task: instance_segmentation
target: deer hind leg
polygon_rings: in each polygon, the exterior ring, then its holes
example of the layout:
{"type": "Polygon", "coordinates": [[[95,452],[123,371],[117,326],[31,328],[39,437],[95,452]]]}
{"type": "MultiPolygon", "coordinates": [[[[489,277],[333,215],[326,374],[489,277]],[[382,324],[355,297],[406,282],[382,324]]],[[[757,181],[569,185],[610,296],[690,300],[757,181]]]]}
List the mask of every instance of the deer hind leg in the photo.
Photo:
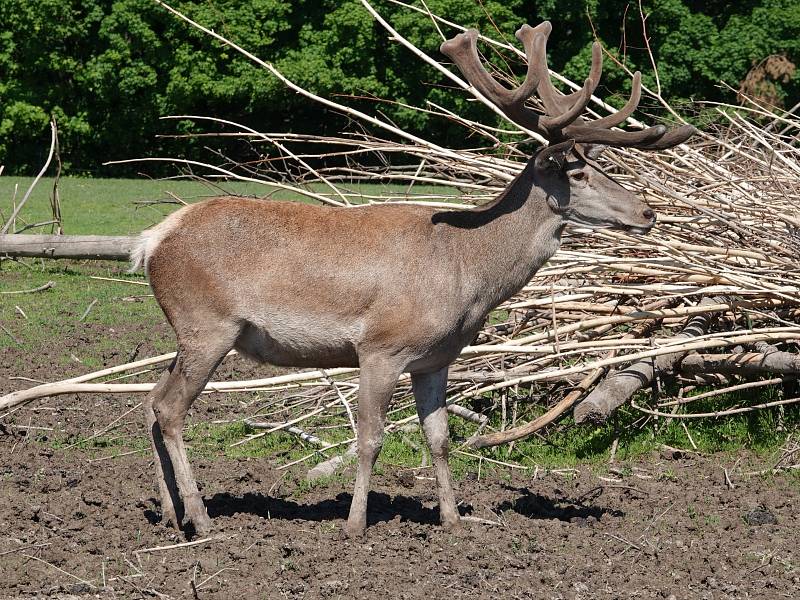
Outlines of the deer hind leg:
{"type": "Polygon", "coordinates": [[[159,490],[163,522],[179,528],[182,515],[177,513],[176,506],[181,509],[179,493],[176,484],[171,462],[162,438],[153,407],[154,399],[163,397],[174,363],[162,376],[156,386],[146,397],[143,403],[146,427],[151,441],[151,446],[153,450],[156,474],[156,480],[159,490]]]}
{"type": "Polygon", "coordinates": [[[388,361],[367,361],[361,360],[357,431],[358,443],[358,467],[354,491],[349,514],[345,529],[347,536],[352,538],[360,536],[364,533],[366,527],[367,503],[371,475],[374,465],[382,446],[384,431],[384,423],[390,401],[402,368],[392,364],[388,361]]]}
{"type": "Polygon", "coordinates": [[[162,463],[162,475],[169,493],[174,498],[176,488],[183,510],[183,526],[185,530],[190,524],[198,535],[210,531],[211,523],[195,480],[188,459],[182,435],[185,417],[193,402],[201,392],[221,360],[233,346],[238,331],[230,333],[216,330],[202,335],[194,331],[191,339],[196,343],[188,344],[179,340],[179,351],[161,394],[153,399],[152,409],[156,419],[153,428],[154,447],[158,450],[162,444],[168,456],[172,472],[171,481],[166,467],[162,463]]]}
{"type": "Polygon", "coordinates": [[[440,517],[443,527],[450,529],[458,526],[461,520],[456,506],[451,474],[448,462],[449,438],[448,419],[445,401],[446,397],[447,367],[434,373],[412,374],[412,387],[420,420],[430,449],[436,476],[440,508],[440,517]]]}

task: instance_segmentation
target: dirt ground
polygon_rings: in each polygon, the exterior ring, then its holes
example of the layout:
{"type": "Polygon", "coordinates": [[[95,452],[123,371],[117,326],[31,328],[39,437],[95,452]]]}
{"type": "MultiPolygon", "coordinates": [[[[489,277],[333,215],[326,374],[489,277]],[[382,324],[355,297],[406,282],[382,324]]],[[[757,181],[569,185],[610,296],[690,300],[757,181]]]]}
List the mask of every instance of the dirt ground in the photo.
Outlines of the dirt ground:
{"type": "MultiPolygon", "coordinates": [[[[766,468],[770,459],[743,454],[670,459],[655,456],[609,469],[585,466],[562,472],[508,470],[491,473],[490,478],[471,476],[456,483],[462,514],[474,518],[452,533],[437,526],[436,493],[430,471],[385,468],[373,481],[369,510],[370,526],[363,540],[344,540],[340,534],[350,505],[351,479],[301,493],[297,489],[307,467],[281,472],[270,459],[192,459],[215,528],[209,539],[193,539],[194,545],[162,548],[186,542],[185,538],[161,524],[149,452],[108,458],[77,449],[65,449],[40,437],[48,430],[25,429],[24,424],[86,434],[133,407],[133,399],[109,396],[43,400],[14,415],[23,428],[0,427],[0,597],[219,598],[395,598],[670,599],[771,599],[800,597],[800,554],[798,550],[800,479],[796,475],[748,476],[745,472],[766,468]],[[735,488],[724,482],[727,468],[735,488]]],[[[208,420],[235,413],[235,400],[196,404],[192,420],[208,420]]],[[[37,354],[28,376],[55,379],[72,373],[49,374],[47,355],[37,354]]],[[[0,366],[0,394],[27,384],[6,379],[17,368],[0,366]]],[[[143,436],[139,410],[127,417],[124,431],[143,436]]],[[[122,355],[106,357],[110,363],[130,358],[122,355]]]]}
{"type": "Polygon", "coordinates": [[[609,473],[604,480],[587,468],[571,473],[514,472],[479,481],[470,477],[456,484],[463,514],[495,523],[465,522],[461,530],[451,534],[438,527],[434,485],[427,470],[385,473],[376,477],[370,499],[370,526],[364,540],[352,541],[340,537],[350,498],[350,483],[336,483],[293,498],[293,480],[263,460],[193,460],[215,528],[211,538],[192,546],[147,551],[185,541],[159,522],[159,509],[153,494],[151,457],[140,454],[93,462],[83,452],[55,450],[6,434],[0,440],[0,596],[37,597],[362,598],[729,598],[797,598],[800,582],[796,477],[744,477],[729,455],[723,462],[709,458],[625,465],[621,476],[609,473]],[[725,467],[733,471],[733,491],[724,484],[725,467]]]}

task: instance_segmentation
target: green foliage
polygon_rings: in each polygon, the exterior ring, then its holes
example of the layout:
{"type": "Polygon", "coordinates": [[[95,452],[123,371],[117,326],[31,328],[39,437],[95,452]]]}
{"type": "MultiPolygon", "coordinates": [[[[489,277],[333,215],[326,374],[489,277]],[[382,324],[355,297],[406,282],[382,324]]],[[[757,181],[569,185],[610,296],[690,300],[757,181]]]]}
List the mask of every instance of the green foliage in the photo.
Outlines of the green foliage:
{"type": "MultiPolygon", "coordinates": [[[[287,90],[284,85],[245,58],[180,21],[150,0],[4,0],[0,5],[0,160],[10,172],[32,172],[42,164],[47,148],[47,123],[51,114],[58,120],[65,169],[77,173],[122,174],[125,167],[102,168],[103,160],[162,155],[200,156],[207,141],[156,138],[158,133],[191,133],[197,126],[188,120],[164,122],[159,117],[170,114],[212,115],[239,121],[262,130],[289,130],[332,135],[348,125],[345,119],[287,90]]],[[[359,97],[350,102],[373,113],[378,107],[403,129],[424,134],[444,144],[468,144],[461,130],[451,123],[407,108],[433,102],[471,118],[498,119],[495,115],[449,87],[442,76],[399,44],[393,43],[358,0],[256,0],[246,3],[220,0],[176,2],[176,8],[274,64],[293,81],[320,95],[347,94],[359,97]],[[374,107],[375,98],[389,99],[390,103],[374,107]]],[[[737,88],[750,69],[771,54],[783,54],[796,65],[800,59],[800,6],[796,0],[749,0],[737,3],[689,0],[644,0],[647,32],[664,97],[672,103],[691,98],[734,102],[736,93],[719,85],[721,80],[737,88]]],[[[430,0],[426,4],[434,14],[514,42],[513,33],[521,23],[551,19],[555,27],[549,45],[551,66],[578,82],[586,75],[594,33],[626,68],[643,70],[645,85],[655,88],[656,81],[646,46],[637,0],[554,0],[524,1],[430,0]]],[[[441,38],[427,15],[382,0],[373,3],[396,29],[429,55],[437,57],[441,38]]],[[[631,83],[622,69],[607,58],[602,93],[621,103],[631,83]]],[[[800,70],[787,81],[776,82],[776,95],[788,105],[795,102],[800,91],[800,70]]],[[[508,71],[509,55],[482,49],[497,67],[508,71]]],[[[237,156],[249,150],[246,146],[215,141],[215,148],[237,156]]],[[[513,61],[511,69],[521,76],[520,65],[513,61]]],[[[445,36],[454,31],[442,25],[445,36]]]]}

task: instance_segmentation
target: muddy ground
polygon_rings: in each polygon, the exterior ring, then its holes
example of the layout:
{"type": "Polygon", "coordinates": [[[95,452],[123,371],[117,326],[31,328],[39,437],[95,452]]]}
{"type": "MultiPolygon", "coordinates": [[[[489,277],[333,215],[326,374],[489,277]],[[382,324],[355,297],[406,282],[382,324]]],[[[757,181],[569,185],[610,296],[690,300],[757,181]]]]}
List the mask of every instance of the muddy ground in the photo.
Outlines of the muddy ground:
{"type": "MultiPolygon", "coordinates": [[[[729,454],[668,460],[656,455],[609,469],[580,465],[576,472],[498,471],[478,480],[474,474],[456,483],[463,514],[476,519],[451,534],[438,527],[434,483],[429,470],[403,470],[386,466],[374,480],[369,509],[370,526],[363,540],[342,539],[341,530],[349,507],[351,479],[301,493],[298,487],[307,467],[281,472],[270,459],[192,459],[215,529],[210,539],[192,540],[195,545],[157,549],[187,541],[161,523],[152,480],[153,466],[148,452],[107,458],[102,452],[67,449],[48,438],[47,428],[86,435],[133,407],[133,399],[117,396],[83,396],[39,401],[14,414],[0,431],[0,597],[271,598],[494,598],[576,599],[649,598],[797,598],[800,594],[800,555],[798,549],[800,478],[789,473],[766,477],[745,474],[769,466],[771,458],[729,454]],[[726,468],[735,487],[725,484],[726,468]]],[[[236,400],[198,402],[190,418],[195,422],[236,415],[236,400]]],[[[74,373],[49,373],[46,349],[29,358],[29,376],[53,380],[74,373]]],[[[121,434],[142,437],[144,431],[138,410],[124,419],[121,434]]],[[[28,385],[8,378],[19,367],[0,368],[0,394],[28,385]]],[[[123,355],[106,357],[111,364],[131,358],[123,355]]],[[[145,337],[165,332],[142,332],[145,337]]]]}
{"type": "Polygon", "coordinates": [[[196,545],[155,551],[146,549],[182,543],[184,539],[162,524],[153,491],[150,456],[142,454],[97,461],[81,451],[53,449],[15,435],[4,435],[0,447],[0,595],[7,597],[51,596],[249,598],[716,598],[797,598],[800,583],[796,476],[746,477],[741,472],[753,466],[747,457],[699,458],[665,462],[657,459],[622,466],[621,475],[579,469],[577,473],[512,472],[485,480],[469,477],[456,484],[463,514],[496,523],[467,522],[457,533],[444,532],[436,523],[435,490],[428,470],[386,472],[376,477],[370,499],[370,526],[363,541],[343,540],[340,533],[349,505],[350,483],[338,483],[295,496],[296,478],[276,470],[267,459],[193,460],[215,528],[212,538],[196,545]],[[724,468],[728,468],[736,488],[730,490],[724,483],[724,468]]]}

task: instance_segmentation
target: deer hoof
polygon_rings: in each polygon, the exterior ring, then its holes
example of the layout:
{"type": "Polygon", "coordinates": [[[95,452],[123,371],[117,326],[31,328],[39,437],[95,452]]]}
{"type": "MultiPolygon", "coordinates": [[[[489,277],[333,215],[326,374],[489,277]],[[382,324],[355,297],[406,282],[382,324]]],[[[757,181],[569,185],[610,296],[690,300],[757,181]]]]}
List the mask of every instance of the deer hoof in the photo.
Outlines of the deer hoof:
{"type": "Polygon", "coordinates": [[[366,528],[364,524],[352,524],[349,522],[344,525],[343,532],[344,536],[348,539],[355,540],[363,537],[365,532],[366,528]]]}
{"type": "Polygon", "coordinates": [[[461,521],[460,517],[456,516],[451,518],[443,518],[441,523],[443,528],[447,531],[453,531],[457,530],[461,528],[461,521]]]}
{"type": "Polygon", "coordinates": [[[196,536],[202,536],[208,534],[212,529],[212,522],[204,510],[203,514],[188,518],[185,518],[183,531],[192,530],[196,536]]]}

